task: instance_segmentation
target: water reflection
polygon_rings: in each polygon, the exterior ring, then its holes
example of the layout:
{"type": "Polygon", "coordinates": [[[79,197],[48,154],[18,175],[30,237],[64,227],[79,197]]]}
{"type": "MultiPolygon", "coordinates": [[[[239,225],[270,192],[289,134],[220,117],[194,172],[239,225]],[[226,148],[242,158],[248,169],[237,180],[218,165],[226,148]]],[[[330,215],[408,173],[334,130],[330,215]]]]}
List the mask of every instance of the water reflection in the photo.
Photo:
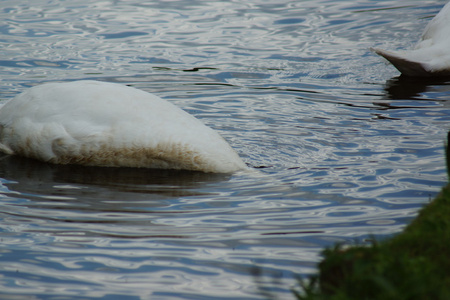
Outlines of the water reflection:
{"type": "Polygon", "coordinates": [[[99,198],[119,198],[125,201],[129,198],[135,200],[139,193],[147,199],[153,197],[157,199],[164,198],[173,198],[197,195],[206,195],[205,191],[199,191],[207,185],[216,182],[222,182],[229,179],[231,175],[171,170],[165,170],[130,168],[91,167],[72,165],[54,165],[22,157],[5,155],[0,158],[0,177],[7,181],[4,185],[15,192],[45,196],[53,195],[56,199],[56,193],[61,197],[85,196],[89,190],[99,198]],[[82,190],[84,191],[78,195],[73,191],[82,190]]]}
{"type": "Polygon", "coordinates": [[[396,100],[399,99],[418,99],[422,98],[423,93],[431,90],[435,90],[435,92],[446,93],[450,92],[450,78],[416,78],[404,76],[399,76],[391,79],[387,81],[385,86],[386,96],[390,99],[396,100]]]}
{"type": "Polygon", "coordinates": [[[177,239],[189,237],[193,230],[173,230],[173,226],[164,224],[162,220],[195,211],[194,207],[189,211],[183,211],[182,199],[193,197],[210,197],[216,193],[213,188],[210,192],[208,186],[229,180],[229,175],[184,171],[129,168],[107,168],[70,165],[54,165],[16,156],[1,156],[0,161],[0,175],[3,185],[0,205],[4,223],[0,227],[4,229],[6,224],[15,227],[14,231],[32,232],[54,236],[82,236],[86,237],[131,239],[142,238],[166,238],[177,239]],[[18,198],[23,200],[10,203],[9,199],[18,198]],[[40,224],[38,229],[30,224],[40,224]]]}
{"type": "Polygon", "coordinates": [[[321,249],[336,242],[348,243],[365,239],[368,235],[387,236],[400,231],[422,205],[435,195],[446,180],[442,144],[450,119],[449,81],[415,82],[397,76],[398,72],[369,51],[369,47],[389,43],[389,49],[404,48],[408,41],[415,42],[431,16],[441,9],[441,4],[416,0],[394,1],[344,0],[290,1],[152,1],[100,1],[74,0],[62,6],[58,1],[6,1],[0,15],[5,24],[0,30],[1,102],[16,95],[27,87],[50,81],[90,79],[120,82],[158,95],[188,111],[224,136],[243,158],[266,176],[226,175],[140,169],[121,169],[50,165],[17,157],[1,157],[0,162],[0,297],[23,298],[33,295],[42,299],[82,297],[92,299],[261,299],[249,270],[257,264],[268,273],[283,276],[282,284],[275,284],[268,274],[264,286],[274,290],[280,299],[288,299],[295,275],[313,273],[321,249]]]}

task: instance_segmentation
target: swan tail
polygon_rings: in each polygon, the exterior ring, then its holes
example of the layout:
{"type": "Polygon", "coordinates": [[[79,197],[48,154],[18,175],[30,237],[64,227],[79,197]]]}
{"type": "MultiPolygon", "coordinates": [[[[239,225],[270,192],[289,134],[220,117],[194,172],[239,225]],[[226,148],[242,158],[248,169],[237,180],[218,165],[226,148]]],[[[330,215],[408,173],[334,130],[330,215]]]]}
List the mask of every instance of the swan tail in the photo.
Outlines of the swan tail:
{"type": "Polygon", "coordinates": [[[377,48],[371,48],[369,49],[386,59],[404,75],[414,77],[424,77],[431,76],[430,71],[425,63],[416,61],[409,59],[405,56],[398,53],[377,48]]]}
{"type": "Polygon", "coordinates": [[[0,143],[0,153],[4,153],[5,154],[10,155],[14,154],[14,151],[8,146],[2,143],[0,143]]]}

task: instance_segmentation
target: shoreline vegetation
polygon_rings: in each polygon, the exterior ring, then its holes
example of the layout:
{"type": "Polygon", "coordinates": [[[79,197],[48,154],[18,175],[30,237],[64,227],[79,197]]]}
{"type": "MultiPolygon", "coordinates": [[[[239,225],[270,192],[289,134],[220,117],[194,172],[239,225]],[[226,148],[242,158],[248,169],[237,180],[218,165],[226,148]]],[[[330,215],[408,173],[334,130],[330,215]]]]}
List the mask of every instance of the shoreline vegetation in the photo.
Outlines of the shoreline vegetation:
{"type": "MultiPolygon", "coordinates": [[[[448,183],[433,201],[421,209],[417,217],[407,226],[403,232],[389,239],[374,243],[369,246],[358,246],[346,247],[338,245],[323,251],[323,260],[318,264],[319,273],[306,279],[300,280],[300,288],[292,291],[298,300],[361,300],[365,299],[376,300],[450,299],[450,183],[448,183]]],[[[447,172],[450,180],[450,150],[447,142],[445,148],[447,172]]],[[[450,139],[450,131],[446,140],[450,139]]]]}

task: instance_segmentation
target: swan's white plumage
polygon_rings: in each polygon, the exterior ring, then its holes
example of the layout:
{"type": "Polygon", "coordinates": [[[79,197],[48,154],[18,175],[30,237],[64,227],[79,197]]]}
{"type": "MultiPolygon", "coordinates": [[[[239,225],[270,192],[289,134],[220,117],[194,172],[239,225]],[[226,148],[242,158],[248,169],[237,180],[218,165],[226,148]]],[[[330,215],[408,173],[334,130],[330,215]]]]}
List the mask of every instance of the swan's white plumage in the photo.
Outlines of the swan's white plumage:
{"type": "Polygon", "coordinates": [[[130,87],[118,84],[95,81],[76,81],[67,83],[49,83],[33,87],[6,103],[0,110],[0,150],[8,154],[14,154],[29,157],[56,164],[77,164],[99,166],[116,166],[195,170],[207,172],[228,173],[247,168],[244,163],[237,154],[219,134],[176,106],[152,94],[130,87]]]}
{"type": "Polygon", "coordinates": [[[430,22],[426,27],[422,37],[416,45],[413,50],[405,51],[388,51],[376,48],[371,49],[388,60],[403,74],[409,76],[423,77],[430,76],[450,76],[450,1],[441,10],[430,22]]]}

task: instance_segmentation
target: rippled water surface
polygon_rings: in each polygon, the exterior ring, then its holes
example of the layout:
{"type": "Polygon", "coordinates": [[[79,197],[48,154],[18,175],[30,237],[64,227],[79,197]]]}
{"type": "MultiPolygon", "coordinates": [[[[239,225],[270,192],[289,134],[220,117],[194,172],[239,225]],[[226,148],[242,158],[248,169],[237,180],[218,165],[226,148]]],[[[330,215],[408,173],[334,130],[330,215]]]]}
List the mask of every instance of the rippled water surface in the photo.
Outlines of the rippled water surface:
{"type": "Polygon", "coordinates": [[[263,299],[260,290],[269,290],[281,299],[290,299],[296,277],[314,273],[322,249],[337,242],[350,244],[366,241],[372,237],[385,238],[397,233],[414,218],[419,208],[435,196],[446,180],[443,155],[443,141],[450,124],[450,81],[430,82],[406,80],[392,67],[369,51],[370,46],[398,49],[412,47],[427,23],[446,1],[372,1],[366,0],[272,1],[171,1],[1,0],[0,51],[0,96],[3,103],[27,88],[45,82],[81,79],[92,79],[127,84],[156,94],[178,105],[222,134],[248,164],[256,169],[254,174],[217,175],[187,172],[54,166],[4,155],[0,161],[0,298],[64,299],[82,297],[86,299],[263,299]]]}

